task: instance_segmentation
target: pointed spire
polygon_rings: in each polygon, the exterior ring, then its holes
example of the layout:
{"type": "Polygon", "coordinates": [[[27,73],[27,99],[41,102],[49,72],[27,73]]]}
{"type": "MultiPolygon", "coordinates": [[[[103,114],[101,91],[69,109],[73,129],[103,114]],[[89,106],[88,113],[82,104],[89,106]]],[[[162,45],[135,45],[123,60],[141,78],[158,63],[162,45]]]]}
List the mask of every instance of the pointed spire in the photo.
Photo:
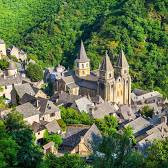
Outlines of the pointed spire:
{"type": "Polygon", "coordinates": [[[82,39],[81,42],[80,53],[77,59],[76,60],[76,61],[81,62],[87,62],[91,60],[87,57],[86,53],[82,39]]]}
{"type": "Polygon", "coordinates": [[[114,70],[109,57],[106,49],[106,52],[105,57],[104,57],[101,65],[100,68],[101,71],[113,71],[114,70]]]}
{"type": "Polygon", "coordinates": [[[128,68],[129,66],[125,55],[122,49],[120,53],[121,54],[119,54],[117,66],[123,68],[128,68]]]}

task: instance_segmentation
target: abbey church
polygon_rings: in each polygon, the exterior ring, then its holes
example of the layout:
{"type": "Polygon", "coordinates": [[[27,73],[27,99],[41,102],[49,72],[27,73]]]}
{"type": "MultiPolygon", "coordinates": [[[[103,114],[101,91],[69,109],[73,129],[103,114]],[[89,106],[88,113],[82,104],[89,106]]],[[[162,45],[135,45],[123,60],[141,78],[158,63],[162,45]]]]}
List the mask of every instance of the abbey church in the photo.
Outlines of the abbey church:
{"type": "Polygon", "coordinates": [[[123,51],[121,49],[121,51],[118,57],[118,61],[116,66],[114,66],[111,62],[107,52],[106,52],[104,57],[103,58],[100,68],[98,70],[92,71],[90,69],[90,60],[87,56],[83,43],[82,41],[81,44],[80,51],[79,55],[75,61],[75,71],[74,71],[70,73],[67,72],[58,80],[56,85],[57,91],[61,91],[62,90],[74,95],[86,95],[91,97],[95,97],[97,95],[101,96],[104,100],[111,102],[113,102],[119,104],[127,104],[127,105],[131,104],[131,78],[129,74],[129,66],[123,51]]]}

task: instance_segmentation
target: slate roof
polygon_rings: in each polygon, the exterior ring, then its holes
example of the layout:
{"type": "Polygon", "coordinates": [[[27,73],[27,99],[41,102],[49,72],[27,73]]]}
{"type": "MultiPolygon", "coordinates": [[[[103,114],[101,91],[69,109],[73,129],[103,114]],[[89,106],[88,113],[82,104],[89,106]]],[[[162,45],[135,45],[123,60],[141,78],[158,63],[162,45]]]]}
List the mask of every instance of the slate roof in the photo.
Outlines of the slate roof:
{"type": "Polygon", "coordinates": [[[125,125],[125,127],[129,125],[130,126],[133,128],[133,133],[136,135],[138,135],[138,132],[145,130],[144,129],[149,127],[150,125],[151,127],[151,123],[147,120],[142,117],[139,117],[134,120],[125,125]]]}
{"type": "Polygon", "coordinates": [[[27,103],[20,105],[16,107],[16,111],[17,111],[22,114],[24,118],[26,118],[36,115],[40,114],[40,113],[31,103],[27,102],[27,103]]]}
{"type": "Polygon", "coordinates": [[[57,106],[53,104],[54,103],[49,100],[44,98],[39,97],[37,98],[39,110],[41,113],[42,114],[49,114],[57,112],[61,111],[57,108],[57,106]]]}
{"type": "Polygon", "coordinates": [[[127,105],[121,105],[118,112],[119,112],[119,113],[123,120],[129,120],[137,118],[136,117],[134,113],[132,111],[131,107],[130,107],[127,105]]]}
{"type": "Polygon", "coordinates": [[[15,89],[19,97],[22,98],[26,93],[32,96],[36,95],[35,94],[34,90],[33,89],[29,83],[25,83],[23,84],[14,86],[15,89]]]}
{"type": "Polygon", "coordinates": [[[75,81],[74,76],[65,76],[67,77],[62,77],[62,79],[65,83],[66,84],[70,84],[75,83],[75,81]]]}
{"type": "Polygon", "coordinates": [[[35,97],[30,95],[26,93],[25,93],[20,100],[19,103],[22,104],[29,102],[33,103],[37,100],[36,99],[35,97]]]}
{"type": "Polygon", "coordinates": [[[89,88],[87,89],[97,90],[97,82],[88,81],[84,80],[80,80],[82,81],[77,82],[80,87],[89,88]]]}
{"type": "Polygon", "coordinates": [[[15,76],[17,77],[13,76],[9,76],[11,77],[6,76],[4,79],[4,77],[0,77],[0,84],[1,86],[5,86],[15,84],[21,84],[22,82],[22,77],[19,75],[15,76]]]}
{"type": "Polygon", "coordinates": [[[33,122],[33,125],[32,123],[31,127],[34,133],[37,133],[38,132],[46,129],[45,126],[40,124],[41,123],[33,122]]]}
{"type": "Polygon", "coordinates": [[[123,51],[122,49],[119,55],[117,66],[123,68],[128,68],[129,66],[127,60],[123,51]]]}
{"type": "Polygon", "coordinates": [[[96,95],[96,96],[92,98],[92,102],[96,104],[104,103],[104,101],[101,97],[100,95],[96,95]]]}
{"type": "Polygon", "coordinates": [[[114,70],[109,57],[107,53],[107,50],[106,53],[103,59],[100,67],[100,71],[106,71],[104,72],[109,71],[114,71],[114,70]]]}
{"type": "Polygon", "coordinates": [[[87,57],[86,52],[84,46],[83,41],[81,41],[80,53],[77,59],[76,58],[76,62],[88,62],[91,60],[87,57]]]}
{"type": "Polygon", "coordinates": [[[97,104],[94,109],[92,113],[92,117],[94,118],[98,118],[99,119],[104,118],[105,115],[109,115],[114,113],[115,111],[115,110],[114,106],[110,104],[110,103],[105,101],[104,103],[97,104]]]}
{"type": "Polygon", "coordinates": [[[75,101],[77,107],[80,112],[85,111],[83,112],[88,112],[89,108],[90,107],[94,105],[93,102],[92,102],[86,97],[82,97],[76,100],[75,101]]]}
{"type": "Polygon", "coordinates": [[[61,93],[57,93],[51,97],[51,101],[56,102],[57,105],[70,103],[74,103],[74,101],[82,97],[79,95],[71,95],[67,93],[62,91],[61,93]],[[58,100],[57,102],[55,101],[58,100]]]}
{"type": "Polygon", "coordinates": [[[94,144],[94,145],[98,143],[99,142],[100,142],[102,136],[100,132],[94,123],[92,126],[80,125],[72,125],[67,127],[67,131],[63,139],[62,147],[68,147],[72,149],[77,145],[78,145],[81,140],[82,137],[84,140],[85,145],[91,150],[92,148],[92,144],[94,144]]]}
{"type": "Polygon", "coordinates": [[[45,125],[45,126],[47,129],[49,133],[59,133],[57,132],[61,130],[61,128],[56,120],[54,120],[50,122],[45,125]]]}
{"type": "Polygon", "coordinates": [[[66,86],[70,89],[77,88],[79,87],[77,84],[73,83],[69,84],[66,86]]]}

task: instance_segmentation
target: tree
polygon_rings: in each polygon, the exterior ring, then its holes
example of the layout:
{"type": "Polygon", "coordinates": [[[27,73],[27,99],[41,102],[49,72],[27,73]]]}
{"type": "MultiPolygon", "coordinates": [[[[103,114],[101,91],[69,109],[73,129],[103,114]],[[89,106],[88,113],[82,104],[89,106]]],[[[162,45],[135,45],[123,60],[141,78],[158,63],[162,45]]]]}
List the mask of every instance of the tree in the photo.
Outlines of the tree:
{"type": "Polygon", "coordinates": [[[152,145],[148,148],[147,149],[145,153],[146,157],[145,164],[147,168],[151,167],[156,168],[160,167],[167,168],[168,166],[168,139],[164,139],[166,140],[155,140],[152,145]]]}
{"type": "Polygon", "coordinates": [[[132,150],[132,142],[130,138],[125,134],[114,133],[113,135],[108,136],[104,136],[102,142],[95,150],[99,152],[95,152],[94,157],[93,156],[94,160],[93,167],[98,168],[132,168],[132,167],[136,168],[143,167],[144,162],[143,160],[143,156],[139,153],[132,150]]]}
{"type": "Polygon", "coordinates": [[[148,106],[144,106],[140,111],[140,113],[146,117],[148,117],[152,118],[153,113],[153,109],[152,109],[148,106]]]}
{"type": "Polygon", "coordinates": [[[15,141],[19,147],[19,149],[17,155],[17,160],[18,164],[20,167],[29,168],[29,167],[34,168],[40,163],[42,157],[42,153],[40,149],[34,142],[35,142],[35,138],[32,131],[28,125],[27,125],[23,119],[23,116],[19,113],[15,111],[12,111],[12,112],[8,114],[5,120],[5,124],[7,133],[11,136],[14,141],[15,139],[15,141]]]}
{"type": "Polygon", "coordinates": [[[117,130],[118,125],[118,121],[117,121],[116,117],[115,117],[111,115],[112,116],[105,116],[104,119],[95,119],[95,123],[99,129],[100,129],[102,133],[106,135],[110,135],[116,132],[117,130]]]}
{"type": "Polygon", "coordinates": [[[55,147],[58,148],[59,145],[62,144],[62,137],[60,135],[56,134],[49,134],[47,130],[46,130],[44,134],[44,139],[48,142],[53,141],[55,143],[55,147]]]}
{"type": "Polygon", "coordinates": [[[42,69],[39,65],[30,63],[27,68],[26,71],[27,76],[34,82],[37,82],[43,79],[43,73],[42,69]]]}
{"type": "Polygon", "coordinates": [[[6,70],[8,68],[9,64],[7,60],[3,59],[1,60],[0,61],[0,69],[2,70],[6,70]]]}
{"type": "Polygon", "coordinates": [[[56,155],[50,154],[46,156],[44,160],[39,167],[40,168],[52,168],[50,167],[57,168],[87,168],[91,167],[89,166],[85,163],[83,159],[81,159],[79,155],[71,154],[64,154],[66,155],[59,157],[54,156],[56,155]]]}
{"type": "Polygon", "coordinates": [[[17,164],[17,154],[19,147],[16,142],[12,139],[12,137],[7,134],[4,122],[1,119],[0,122],[0,150],[1,148],[0,153],[0,168],[15,167],[17,164]]]}

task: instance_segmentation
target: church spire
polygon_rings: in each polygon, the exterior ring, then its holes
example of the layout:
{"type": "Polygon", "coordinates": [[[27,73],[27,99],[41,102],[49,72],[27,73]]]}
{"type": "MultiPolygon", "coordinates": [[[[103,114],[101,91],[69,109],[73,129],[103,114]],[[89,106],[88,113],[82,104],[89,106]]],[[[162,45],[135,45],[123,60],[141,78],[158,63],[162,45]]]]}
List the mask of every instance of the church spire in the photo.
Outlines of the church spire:
{"type": "Polygon", "coordinates": [[[117,66],[121,68],[125,68],[124,69],[126,68],[126,70],[129,66],[127,60],[123,51],[122,49],[120,53],[121,54],[119,54],[117,66]]]}
{"type": "Polygon", "coordinates": [[[114,70],[109,57],[106,49],[106,53],[105,56],[102,61],[102,63],[100,67],[100,71],[106,71],[104,72],[109,71],[113,71],[114,70]]]}
{"type": "Polygon", "coordinates": [[[86,62],[90,61],[86,54],[85,48],[82,40],[81,39],[81,43],[80,52],[78,58],[75,60],[78,62],[86,62]]]}

